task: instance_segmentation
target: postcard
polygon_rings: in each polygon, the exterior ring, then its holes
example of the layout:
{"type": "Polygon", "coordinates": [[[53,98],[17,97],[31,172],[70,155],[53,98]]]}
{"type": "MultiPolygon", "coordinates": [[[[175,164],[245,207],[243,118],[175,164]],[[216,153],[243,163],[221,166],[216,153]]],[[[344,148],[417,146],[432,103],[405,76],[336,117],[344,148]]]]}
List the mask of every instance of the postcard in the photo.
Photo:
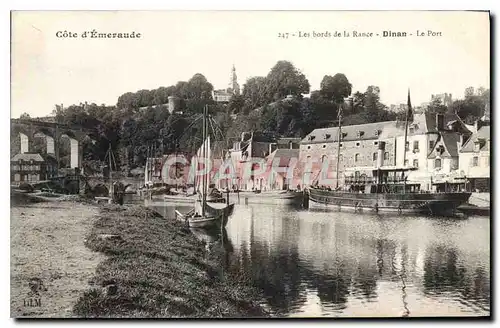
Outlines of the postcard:
{"type": "Polygon", "coordinates": [[[12,11],[11,16],[11,123],[10,156],[11,318],[25,318],[365,318],[491,317],[490,190],[491,186],[490,13],[486,11],[12,11]]]}

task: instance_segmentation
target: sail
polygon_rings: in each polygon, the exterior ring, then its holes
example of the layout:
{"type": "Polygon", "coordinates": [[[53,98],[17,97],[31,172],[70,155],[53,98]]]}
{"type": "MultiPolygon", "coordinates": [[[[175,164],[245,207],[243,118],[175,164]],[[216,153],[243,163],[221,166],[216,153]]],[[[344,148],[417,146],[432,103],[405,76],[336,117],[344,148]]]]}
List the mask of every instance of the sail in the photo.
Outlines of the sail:
{"type": "MultiPolygon", "coordinates": [[[[205,164],[211,166],[210,159],[211,161],[210,137],[208,136],[204,143],[198,150],[195,158],[196,172],[200,172],[205,164]]],[[[205,174],[201,175],[202,174],[197,174],[195,178],[196,180],[196,186],[198,193],[203,194],[207,192],[209,186],[210,176],[209,171],[205,174]]]]}

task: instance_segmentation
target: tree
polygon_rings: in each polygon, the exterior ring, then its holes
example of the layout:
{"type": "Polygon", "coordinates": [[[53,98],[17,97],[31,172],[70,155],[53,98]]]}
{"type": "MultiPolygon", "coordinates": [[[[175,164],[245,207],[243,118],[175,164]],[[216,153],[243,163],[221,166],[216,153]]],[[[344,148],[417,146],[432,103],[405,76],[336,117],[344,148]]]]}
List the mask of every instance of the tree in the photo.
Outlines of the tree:
{"type": "Polygon", "coordinates": [[[429,105],[427,110],[431,113],[439,113],[443,114],[447,112],[448,108],[444,105],[443,106],[442,102],[440,98],[434,98],[429,105]]]}
{"type": "Polygon", "coordinates": [[[167,88],[165,87],[161,87],[152,91],[154,92],[153,99],[153,103],[157,105],[160,105],[168,103],[168,97],[172,95],[174,93],[173,92],[172,88],[176,89],[174,88],[176,87],[171,87],[167,88]]]}
{"type": "Polygon", "coordinates": [[[24,113],[20,115],[20,119],[29,119],[31,118],[29,114],[25,112],[24,113]]]}
{"type": "Polygon", "coordinates": [[[139,100],[136,94],[131,92],[127,92],[119,97],[117,103],[117,107],[120,108],[138,108],[139,106],[139,100]]]}
{"type": "Polygon", "coordinates": [[[310,86],[309,82],[303,73],[296,69],[292,63],[287,61],[278,61],[268,74],[266,78],[266,84],[265,93],[266,101],[270,102],[282,99],[288,95],[294,95],[299,97],[303,94],[307,94],[310,90],[310,86]]]}
{"type": "Polygon", "coordinates": [[[232,113],[236,114],[241,112],[245,103],[244,101],[244,97],[241,95],[234,94],[230,99],[228,105],[228,109],[230,113],[232,113]]]}
{"type": "Polygon", "coordinates": [[[471,87],[466,88],[464,94],[464,96],[465,98],[470,97],[474,95],[474,87],[471,86],[471,87]]]}
{"type": "Polygon", "coordinates": [[[320,87],[320,91],[321,95],[327,99],[332,101],[337,105],[343,102],[345,98],[351,95],[352,86],[345,75],[341,73],[338,73],[333,76],[325,75],[321,83],[320,87]]]}
{"type": "Polygon", "coordinates": [[[213,87],[201,73],[197,73],[188,81],[186,86],[187,92],[187,98],[193,100],[212,100],[212,95],[213,87]]]}
{"type": "Polygon", "coordinates": [[[243,112],[246,114],[255,109],[262,106],[266,103],[264,92],[266,87],[266,77],[250,77],[246,82],[244,86],[242,95],[244,104],[243,105],[243,112]]]}
{"type": "Polygon", "coordinates": [[[380,103],[380,88],[376,86],[370,85],[367,89],[364,95],[364,100],[365,116],[369,122],[377,122],[378,120],[379,112],[386,107],[380,103]]]}

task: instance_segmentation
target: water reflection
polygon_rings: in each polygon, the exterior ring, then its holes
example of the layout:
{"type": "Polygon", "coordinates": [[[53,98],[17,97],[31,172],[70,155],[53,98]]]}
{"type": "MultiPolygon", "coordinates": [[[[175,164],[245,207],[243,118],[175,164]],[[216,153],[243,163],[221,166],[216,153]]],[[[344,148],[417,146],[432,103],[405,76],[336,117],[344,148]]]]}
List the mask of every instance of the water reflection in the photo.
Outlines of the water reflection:
{"type": "MultiPolygon", "coordinates": [[[[259,205],[249,206],[237,205],[227,227],[227,244],[232,246],[227,249],[224,264],[231,273],[246,275],[263,294],[263,303],[274,313],[289,316],[414,316],[467,315],[490,315],[489,219],[477,217],[459,221],[432,219],[420,217],[404,218],[292,210],[285,207],[259,205]]],[[[162,208],[164,215],[173,214],[173,208],[162,208]]]]}

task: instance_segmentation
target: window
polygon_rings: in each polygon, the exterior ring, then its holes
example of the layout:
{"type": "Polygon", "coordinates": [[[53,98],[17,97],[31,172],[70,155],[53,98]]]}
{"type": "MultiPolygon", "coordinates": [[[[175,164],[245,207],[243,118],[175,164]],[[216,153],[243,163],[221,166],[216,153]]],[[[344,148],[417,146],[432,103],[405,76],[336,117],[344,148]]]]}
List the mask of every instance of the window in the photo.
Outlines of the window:
{"type": "Polygon", "coordinates": [[[441,168],[441,159],[435,159],[434,164],[434,168],[439,169],[441,168]]]}
{"type": "Polygon", "coordinates": [[[405,160],[404,162],[404,166],[408,166],[409,164],[409,160],[405,160]]]}
{"type": "Polygon", "coordinates": [[[326,145],[325,144],[321,147],[326,148],[326,145]]]}
{"type": "Polygon", "coordinates": [[[331,136],[331,134],[325,134],[325,139],[329,139],[331,136]]]}
{"type": "Polygon", "coordinates": [[[378,145],[378,141],[374,141],[373,143],[374,145],[378,145]]]}
{"type": "Polygon", "coordinates": [[[373,154],[373,161],[376,161],[378,157],[378,153],[376,152],[374,153],[373,154]]]}
{"type": "Polygon", "coordinates": [[[308,155],[307,158],[307,160],[310,160],[311,159],[311,155],[308,155]]]}
{"type": "Polygon", "coordinates": [[[356,142],[356,147],[360,147],[360,142],[356,142]]]}
{"type": "Polygon", "coordinates": [[[364,131],[358,131],[357,133],[357,137],[360,138],[362,138],[364,134],[364,131]]]}
{"type": "Polygon", "coordinates": [[[343,147],[343,143],[340,143],[340,147],[343,147]]]}
{"type": "Polygon", "coordinates": [[[433,149],[434,145],[435,144],[433,140],[430,140],[429,143],[429,151],[433,149]]]}
{"type": "Polygon", "coordinates": [[[477,167],[478,165],[478,158],[476,155],[474,158],[473,156],[472,166],[477,167]]]}
{"type": "Polygon", "coordinates": [[[374,131],[375,136],[378,137],[381,131],[377,129],[377,130],[374,131]]]}
{"type": "Polygon", "coordinates": [[[357,153],[355,155],[355,162],[358,162],[359,160],[360,155],[361,154],[357,153]]]}
{"type": "Polygon", "coordinates": [[[415,129],[412,127],[410,127],[409,131],[412,135],[414,133],[415,129]]]}
{"type": "Polygon", "coordinates": [[[419,130],[419,127],[416,123],[414,126],[414,130],[416,131],[419,130]]]}
{"type": "Polygon", "coordinates": [[[480,143],[479,142],[475,142],[474,145],[475,151],[479,151],[480,149],[480,143]]]}
{"type": "Polygon", "coordinates": [[[321,161],[323,164],[327,156],[326,155],[322,155],[321,160],[321,161]]]}
{"type": "Polygon", "coordinates": [[[311,149],[311,148],[310,144],[308,147],[307,145],[307,149],[311,149]]]}
{"type": "Polygon", "coordinates": [[[405,145],[405,150],[408,151],[409,151],[409,142],[407,141],[405,145]]]}
{"type": "Polygon", "coordinates": [[[419,141],[414,141],[413,144],[413,150],[414,152],[418,152],[419,150],[419,141]]]}
{"type": "Polygon", "coordinates": [[[418,163],[418,159],[414,159],[413,162],[413,167],[419,168],[417,167],[419,167],[418,163]]]}
{"type": "Polygon", "coordinates": [[[341,153],[339,156],[339,161],[343,161],[343,156],[341,153]]]}
{"type": "Polygon", "coordinates": [[[384,160],[389,160],[389,152],[385,152],[384,155],[384,160]]]}

